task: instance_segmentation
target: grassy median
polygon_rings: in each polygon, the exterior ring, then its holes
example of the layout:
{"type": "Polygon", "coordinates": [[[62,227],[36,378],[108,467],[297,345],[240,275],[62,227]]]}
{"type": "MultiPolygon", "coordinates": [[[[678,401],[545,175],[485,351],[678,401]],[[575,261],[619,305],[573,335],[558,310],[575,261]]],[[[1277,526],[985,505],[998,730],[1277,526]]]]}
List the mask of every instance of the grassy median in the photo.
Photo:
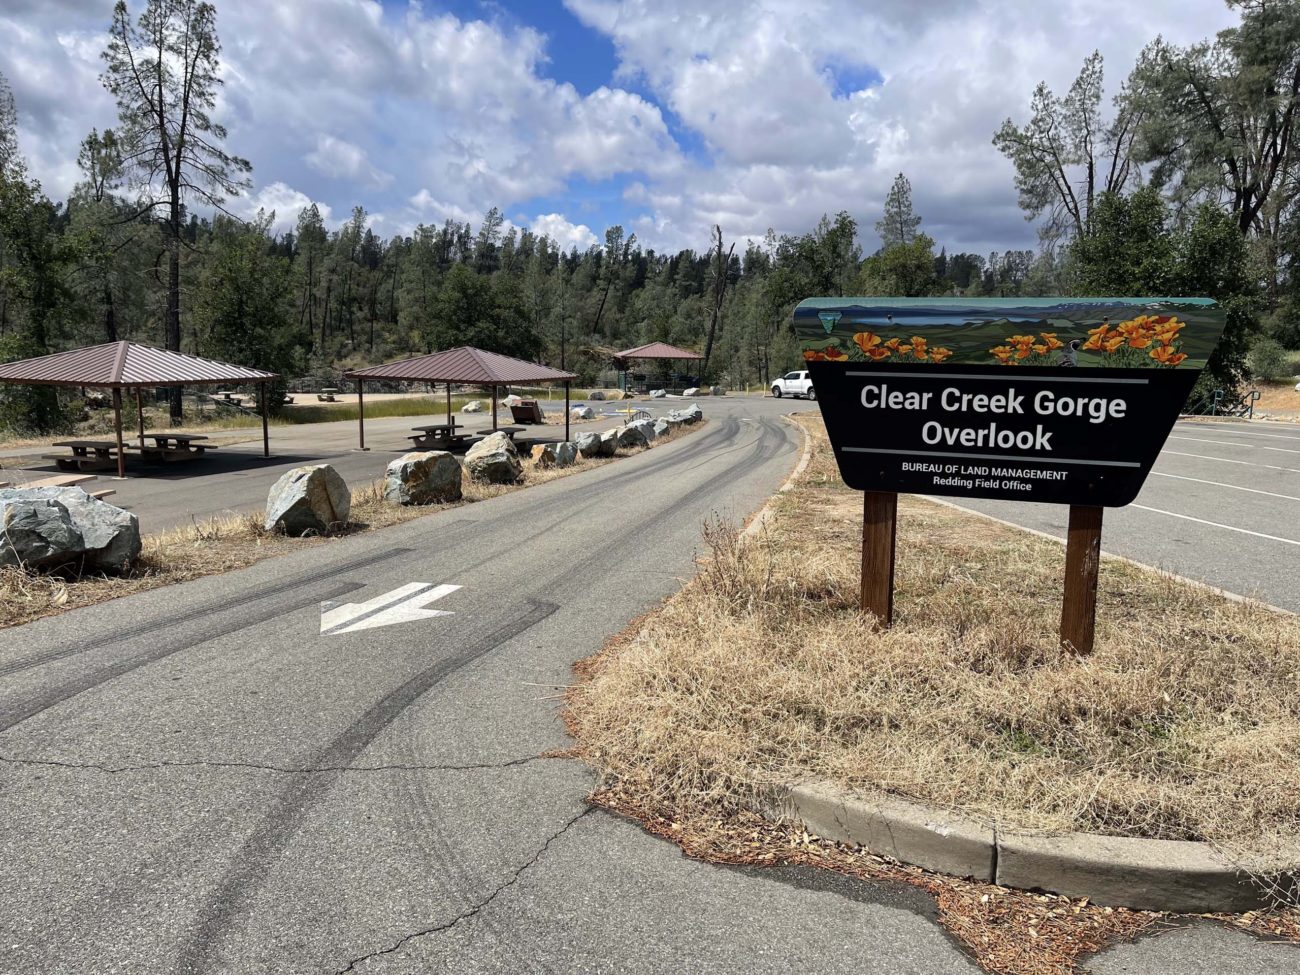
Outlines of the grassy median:
{"type": "Polygon", "coordinates": [[[1063,546],[920,498],[904,498],[900,506],[895,627],[881,633],[857,611],[862,495],[842,487],[820,420],[804,418],[815,445],[812,462],[757,536],[745,541],[720,523],[707,526],[699,574],[682,591],[580,668],[582,679],[570,692],[568,717],[582,753],[603,772],[610,792],[667,818],[741,813],[770,788],[809,776],[959,809],[1008,828],[1211,841],[1260,870],[1274,864],[1300,828],[1300,621],[1120,561],[1103,562],[1096,652],[1081,659],[1057,645],[1063,546]]]}

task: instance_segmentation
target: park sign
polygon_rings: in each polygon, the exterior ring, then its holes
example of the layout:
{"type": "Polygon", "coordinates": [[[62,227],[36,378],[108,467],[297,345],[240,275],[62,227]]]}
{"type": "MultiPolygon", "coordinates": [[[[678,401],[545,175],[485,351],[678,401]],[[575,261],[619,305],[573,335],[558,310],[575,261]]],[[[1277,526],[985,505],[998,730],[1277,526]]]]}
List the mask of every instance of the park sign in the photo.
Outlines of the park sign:
{"type": "Polygon", "coordinates": [[[815,298],[802,302],[794,311],[794,325],[843,479],[854,490],[1020,500],[1094,506],[1123,506],[1134,500],[1225,326],[1224,312],[1209,298],[1004,298],[960,299],[815,298]]]}

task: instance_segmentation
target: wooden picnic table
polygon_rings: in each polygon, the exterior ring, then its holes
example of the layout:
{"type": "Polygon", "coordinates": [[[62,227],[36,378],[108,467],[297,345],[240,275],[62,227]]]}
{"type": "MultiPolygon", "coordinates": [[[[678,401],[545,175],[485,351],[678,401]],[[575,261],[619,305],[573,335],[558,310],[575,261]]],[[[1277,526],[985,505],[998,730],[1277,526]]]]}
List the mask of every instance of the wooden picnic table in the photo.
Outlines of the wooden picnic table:
{"type": "Polygon", "coordinates": [[[463,444],[469,435],[462,426],[458,427],[454,418],[448,423],[441,423],[416,426],[410,428],[415,432],[414,436],[407,437],[412,441],[414,446],[420,448],[445,447],[463,444]]]}
{"type": "Polygon", "coordinates": [[[195,442],[208,440],[207,435],[187,434],[168,432],[152,432],[143,434],[144,439],[152,439],[155,445],[128,445],[126,449],[138,452],[145,459],[158,462],[170,462],[201,457],[206,451],[218,449],[217,445],[195,442]]]}
{"type": "Polygon", "coordinates": [[[65,447],[70,449],[72,455],[42,455],[43,459],[54,460],[60,469],[72,471],[89,470],[103,470],[116,468],[116,441],[80,440],[66,440],[52,443],[52,447],[65,447]]]}

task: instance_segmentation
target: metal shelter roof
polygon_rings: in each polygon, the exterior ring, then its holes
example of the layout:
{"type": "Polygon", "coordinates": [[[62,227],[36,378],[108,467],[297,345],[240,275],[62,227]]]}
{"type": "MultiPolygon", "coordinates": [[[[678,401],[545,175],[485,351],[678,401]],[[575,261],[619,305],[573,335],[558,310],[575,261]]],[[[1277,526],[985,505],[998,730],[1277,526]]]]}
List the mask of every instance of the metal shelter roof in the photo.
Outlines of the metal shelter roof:
{"type": "Polygon", "coordinates": [[[702,360],[704,355],[686,350],[661,342],[655,342],[619,352],[614,355],[616,359],[669,359],[702,360]]]}
{"type": "Polygon", "coordinates": [[[471,347],[459,347],[444,351],[349,371],[344,376],[349,379],[378,379],[494,385],[571,380],[577,378],[576,374],[471,347]]]}
{"type": "Polygon", "coordinates": [[[0,364],[0,382],[59,386],[120,388],[262,382],[277,378],[278,374],[124,341],[120,341],[18,361],[0,364]]]}

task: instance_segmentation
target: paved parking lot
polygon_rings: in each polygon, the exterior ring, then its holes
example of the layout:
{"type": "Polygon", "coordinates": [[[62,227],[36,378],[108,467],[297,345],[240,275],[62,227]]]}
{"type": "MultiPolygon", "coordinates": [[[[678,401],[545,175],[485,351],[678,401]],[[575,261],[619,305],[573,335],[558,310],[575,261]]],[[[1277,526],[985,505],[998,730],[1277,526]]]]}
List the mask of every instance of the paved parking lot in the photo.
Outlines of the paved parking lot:
{"type": "MultiPolygon", "coordinates": [[[[1300,467],[1300,425],[1266,422],[1184,421],[1177,424],[1138,499],[1126,508],[1106,511],[1103,533],[1103,549],[1300,613],[1300,467]]],[[[974,500],[961,502],[962,506],[1061,537],[1065,535],[1069,509],[1052,505],[974,500]]]]}

